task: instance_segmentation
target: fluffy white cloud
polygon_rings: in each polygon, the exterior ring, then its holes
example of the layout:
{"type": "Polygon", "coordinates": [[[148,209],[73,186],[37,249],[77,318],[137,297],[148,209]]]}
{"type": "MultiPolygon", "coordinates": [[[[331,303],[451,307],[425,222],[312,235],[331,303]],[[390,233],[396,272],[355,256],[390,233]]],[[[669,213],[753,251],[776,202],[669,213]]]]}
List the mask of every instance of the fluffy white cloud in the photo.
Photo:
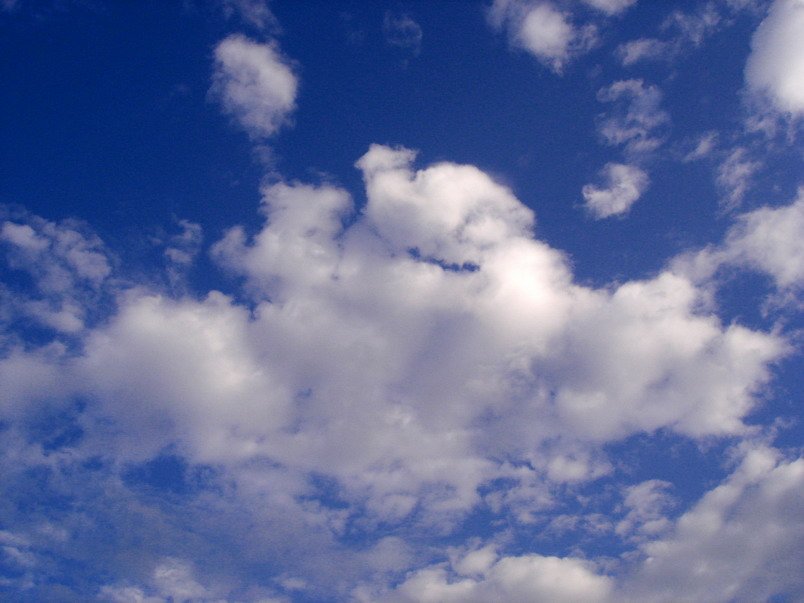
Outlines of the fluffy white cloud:
{"type": "Polygon", "coordinates": [[[776,595],[785,594],[785,600],[798,600],[804,593],[804,582],[800,569],[800,561],[804,552],[804,524],[801,501],[804,497],[804,459],[788,461],[781,458],[777,451],[761,446],[750,447],[739,466],[727,480],[704,496],[693,508],[678,519],[670,536],[646,544],[643,548],[646,559],[634,577],[626,583],[620,600],[649,601],[712,602],[769,600],[776,595]]]}
{"type": "Polygon", "coordinates": [[[277,132],[295,108],[298,81],[289,64],[272,44],[260,44],[240,35],[232,35],[220,42],[215,49],[215,68],[211,93],[221,104],[225,112],[233,116],[252,138],[267,137],[277,132]]]}
{"type": "Polygon", "coordinates": [[[804,114],[804,0],[775,0],[770,9],[768,15],[755,32],[751,42],[751,51],[745,69],[745,77],[749,89],[770,97],[779,111],[798,116],[804,114]]]}
{"type": "Polygon", "coordinates": [[[482,549],[468,553],[463,557],[455,560],[450,567],[436,566],[414,572],[391,594],[386,596],[385,600],[401,603],[405,602],[430,603],[484,603],[490,601],[505,601],[515,603],[534,601],[549,601],[557,603],[586,603],[606,601],[613,587],[613,579],[597,574],[594,564],[580,559],[527,555],[516,557],[497,557],[493,550],[482,549]]]}
{"type": "Polygon", "coordinates": [[[587,208],[594,217],[599,219],[626,213],[630,208],[640,197],[648,187],[650,181],[647,173],[636,166],[616,163],[607,163],[600,173],[606,183],[601,187],[590,184],[584,185],[582,192],[587,208]]]}
{"type": "Polygon", "coordinates": [[[617,55],[624,66],[630,66],[641,61],[658,59],[666,56],[672,52],[672,47],[670,43],[653,38],[641,38],[619,45],[616,50],[617,55]]]}
{"type": "Polygon", "coordinates": [[[499,29],[507,29],[511,43],[531,53],[541,62],[557,73],[561,73],[572,59],[590,49],[596,41],[596,29],[593,25],[579,26],[574,25],[570,14],[559,9],[550,1],[528,2],[521,0],[495,0],[489,13],[492,24],[499,29]]]}

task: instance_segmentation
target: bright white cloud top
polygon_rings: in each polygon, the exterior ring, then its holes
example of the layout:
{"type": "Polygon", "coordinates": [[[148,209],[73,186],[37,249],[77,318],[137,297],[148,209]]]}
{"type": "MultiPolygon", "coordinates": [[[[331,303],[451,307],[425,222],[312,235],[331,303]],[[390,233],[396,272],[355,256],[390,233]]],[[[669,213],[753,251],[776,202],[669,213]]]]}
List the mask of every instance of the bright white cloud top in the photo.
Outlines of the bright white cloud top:
{"type": "MultiPolygon", "coordinates": [[[[142,182],[158,191],[199,181],[188,201],[152,200],[125,181],[128,165],[93,149],[92,129],[67,139],[77,149],[69,170],[80,170],[82,152],[91,156],[92,176],[80,181],[86,204],[63,210],[57,202],[36,201],[36,182],[58,182],[43,160],[41,179],[18,178],[1,191],[34,197],[30,206],[0,205],[0,597],[23,601],[517,602],[794,601],[804,596],[799,559],[804,555],[804,473],[800,424],[804,198],[801,164],[795,45],[801,2],[711,2],[691,13],[629,0],[541,1],[497,0],[460,19],[434,2],[357,10],[228,0],[209,11],[185,6],[178,12],[205,32],[192,45],[207,52],[143,77],[162,91],[132,127],[125,161],[150,168],[142,182]],[[716,66],[729,76],[702,81],[676,64],[718,34],[746,51],[737,65],[730,51],[716,66]],[[725,87],[773,97],[778,115],[759,114],[748,96],[707,110],[725,87]],[[118,194],[141,200],[103,208],[107,172],[118,194]],[[311,14],[340,27],[338,33],[309,31],[311,14]],[[205,194],[223,181],[223,204],[204,204],[205,194]],[[435,117],[461,124],[456,135],[435,117]]],[[[23,45],[41,18],[63,37],[62,12],[37,12],[22,2],[5,6],[0,24],[23,45]]],[[[27,75],[10,71],[44,123],[53,109],[27,75]]],[[[138,32],[160,32],[166,20],[126,7],[119,17],[138,32]]],[[[21,156],[63,136],[58,129],[45,141],[20,125],[16,140],[21,156]]],[[[99,113],[98,128],[112,133],[122,118],[99,113]]],[[[143,61],[117,47],[121,62],[133,69],[143,61]]],[[[49,90],[61,77],[55,69],[38,80],[49,90]]],[[[158,53],[183,47],[165,34],[158,53]]],[[[0,96],[13,116],[29,110],[0,96]]],[[[48,190],[67,205],[71,197],[56,186],[48,190]]],[[[41,54],[56,63],[60,57],[49,45],[41,54]]]]}

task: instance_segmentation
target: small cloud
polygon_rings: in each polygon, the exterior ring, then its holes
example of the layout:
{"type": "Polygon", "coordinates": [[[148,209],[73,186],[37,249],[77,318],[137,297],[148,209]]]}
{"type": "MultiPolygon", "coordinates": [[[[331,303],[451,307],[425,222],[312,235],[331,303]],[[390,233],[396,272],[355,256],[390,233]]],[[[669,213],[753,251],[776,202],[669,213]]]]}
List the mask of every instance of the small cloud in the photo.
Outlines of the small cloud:
{"type": "Polygon", "coordinates": [[[387,45],[410,51],[414,56],[418,56],[421,50],[421,45],[423,36],[422,27],[407,14],[397,14],[387,11],[384,18],[383,25],[383,32],[387,45]]]}
{"type": "Polygon", "coordinates": [[[278,22],[270,9],[266,0],[221,0],[221,5],[224,15],[227,19],[235,16],[239,17],[241,21],[261,31],[265,30],[276,31],[278,28],[278,22]]]}
{"type": "Polygon", "coordinates": [[[687,163],[699,160],[710,156],[717,146],[717,133],[713,131],[705,133],[698,138],[693,149],[686,153],[681,161],[687,163]]]}
{"type": "Polygon", "coordinates": [[[496,0],[490,10],[489,19],[496,29],[507,29],[510,43],[529,52],[542,63],[556,73],[561,74],[571,60],[592,48],[597,41],[597,29],[593,24],[577,27],[572,23],[570,14],[560,10],[550,2],[530,4],[517,0],[496,0]]]}
{"type": "Polygon", "coordinates": [[[614,104],[613,111],[599,122],[599,131],[606,143],[613,146],[624,145],[628,154],[642,154],[654,151],[663,143],[663,138],[657,135],[657,130],[671,121],[668,114],[661,107],[662,93],[656,85],[645,85],[642,79],[619,80],[598,91],[598,101],[614,104]]]}
{"type": "Polygon", "coordinates": [[[648,187],[650,182],[648,174],[636,166],[616,163],[607,163],[601,171],[601,175],[605,181],[603,186],[588,184],[583,187],[582,192],[586,206],[596,220],[626,213],[630,208],[640,197],[648,187]]]}
{"type": "Polygon", "coordinates": [[[716,183],[722,192],[721,206],[727,211],[732,210],[740,205],[747,191],[751,186],[753,177],[762,166],[760,162],[751,160],[745,147],[738,147],[721,163],[717,171],[716,183]]]}
{"type": "Polygon", "coordinates": [[[588,5],[608,15],[616,15],[622,13],[632,6],[636,4],[637,0],[582,0],[588,5]]]}
{"type": "Polygon", "coordinates": [[[667,56],[673,54],[672,46],[670,43],[654,38],[640,38],[625,43],[618,46],[615,52],[622,65],[627,67],[642,61],[651,60],[656,60],[667,56]]]}
{"type": "Polygon", "coordinates": [[[288,120],[289,116],[295,108],[298,81],[289,64],[272,44],[260,44],[240,35],[232,35],[221,41],[215,49],[215,66],[210,94],[219,101],[225,112],[233,116],[251,137],[257,139],[274,135],[288,120]]]}

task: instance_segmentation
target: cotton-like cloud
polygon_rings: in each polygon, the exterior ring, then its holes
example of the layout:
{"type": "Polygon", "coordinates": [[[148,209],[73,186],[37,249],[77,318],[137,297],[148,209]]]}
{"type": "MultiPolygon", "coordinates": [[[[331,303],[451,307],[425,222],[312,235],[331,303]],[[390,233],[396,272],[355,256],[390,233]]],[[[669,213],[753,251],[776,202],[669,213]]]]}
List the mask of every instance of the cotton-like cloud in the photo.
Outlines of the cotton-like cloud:
{"type": "Polygon", "coordinates": [[[263,138],[273,135],[284,125],[295,108],[298,81],[289,64],[272,44],[260,44],[240,35],[232,35],[220,42],[215,49],[215,67],[210,94],[219,101],[224,111],[234,117],[245,131],[253,138],[263,138]]]}
{"type": "Polygon", "coordinates": [[[602,187],[588,184],[583,187],[582,192],[587,208],[594,217],[598,219],[626,213],[630,208],[640,197],[648,187],[650,181],[646,172],[633,165],[609,163],[600,172],[605,181],[602,187]]]}
{"type": "Polygon", "coordinates": [[[482,560],[471,558],[478,553],[473,552],[460,559],[450,568],[436,567],[420,570],[412,574],[385,600],[401,603],[413,602],[428,603],[484,603],[490,601],[549,601],[559,603],[573,603],[606,601],[612,589],[613,581],[609,578],[596,573],[593,564],[580,559],[551,557],[536,555],[497,558],[494,554],[485,554],[482,560]]]}
{"type": "Polygon", "coordinates": [[[678,519],[670,536],[647,543],[643,548],[646,559],[632,580],[626,582],[621,600],[647,601],[712,602],[769,600],[782,593],[797,600],[804,594],[804,583],[800,570],[800,560],[804,550],[804,526],[801,503],[804,492],[804,459],[784,460],[775,450],[757,446],[748,450],[738,467],[728,479],[705,495],[693,508],[678,519]]]}
{"type": "Polygon", "coordinates": [[[596,41],[596,29],[592,24],[580,27],[574,25],[570,14],[562,11],[549,1],[527,2],[520,0],[495,0],[489,12],[491,22],[497,29],[506,29],[511,43],[529,52],[545,65],[557,73],[561,73],[572,59],[590,49],[596,41]]]}
{"type": "Polygon", "coordinates": [[[768,96],[779,111],[796,116],[804,115],[804,2],[800,0],[775,0],[767,16],[758,27],[751,40],[751,53],[748,58],[745,69],[745,79],[750,90],[768,96]]]}

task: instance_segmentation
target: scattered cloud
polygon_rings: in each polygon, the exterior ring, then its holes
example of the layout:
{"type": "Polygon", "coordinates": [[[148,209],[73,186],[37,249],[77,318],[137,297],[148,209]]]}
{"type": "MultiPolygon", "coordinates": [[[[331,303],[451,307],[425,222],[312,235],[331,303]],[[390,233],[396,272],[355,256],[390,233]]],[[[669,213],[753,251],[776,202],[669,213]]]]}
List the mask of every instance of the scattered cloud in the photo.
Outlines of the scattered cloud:
{"type": "Polygon", "coordinates": [[[762,166],[761,162],[750,159],[748,150],[744,147],[736,147],[719,166],[717,170],[716,182],[722,193],[721,205],[726,211],[730,211],[738,207],[752,184],[752,179],[762,166]]]}
{"type": "Polygon", "coordinates": [[[637,0],[583,0],[587,5],[603,12],[608,15],[617,15],[622,13],[636,4],[637,0]]]}
{"type": "Polygon", "coordinates": [[[295,108],[298,80],[289,64],[272,44],[257,43],[241,35],[232,35],[220,42],[215,49],[215,68],[210,93],[221,105],[224,111],[234,117],[240,125],[252,138],[258,139],[272,136],[284,125],[295,108]]]}
{"type": "Polygon", "coordinates": [[[551,2],[526,2],[522,0],[495,0],[489,12],[490,21],[495,28],[507,30],[510,43],[530,53],[556,73],[561,74],[572,59],[593,47],[597,39],[597,31],[594,25],[577,26],[573,24],[571,14],[561,10],[551,2]]]}
{"type": "Polygon", "coordinates": [[[606,180],[602,187],[590,184],[584,185],[582,192],[587,208],[594,217],[598,219],[625,214],[640,197],[648,187],[650,181],[646,172],[633,165],[613,163],[607,163],[601,171],[601,176],[606,180]]]}

